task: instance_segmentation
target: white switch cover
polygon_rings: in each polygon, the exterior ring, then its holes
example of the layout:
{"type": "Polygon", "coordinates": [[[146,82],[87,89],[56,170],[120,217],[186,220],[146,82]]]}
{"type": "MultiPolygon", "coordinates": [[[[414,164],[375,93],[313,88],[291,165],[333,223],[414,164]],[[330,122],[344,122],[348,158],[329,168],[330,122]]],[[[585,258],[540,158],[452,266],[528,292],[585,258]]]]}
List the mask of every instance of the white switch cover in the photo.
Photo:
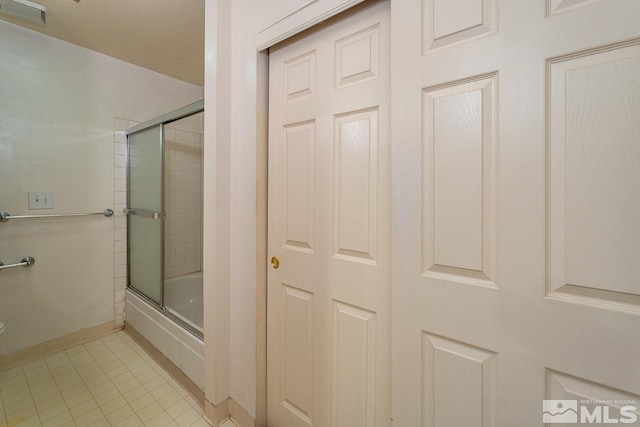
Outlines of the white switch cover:
{"type": "Polygon", "coordinates": [[[53,192],[35,191],[33,192],[29,192],[29,210],[40,209],[54,209],[53,198],[53,192]]]}

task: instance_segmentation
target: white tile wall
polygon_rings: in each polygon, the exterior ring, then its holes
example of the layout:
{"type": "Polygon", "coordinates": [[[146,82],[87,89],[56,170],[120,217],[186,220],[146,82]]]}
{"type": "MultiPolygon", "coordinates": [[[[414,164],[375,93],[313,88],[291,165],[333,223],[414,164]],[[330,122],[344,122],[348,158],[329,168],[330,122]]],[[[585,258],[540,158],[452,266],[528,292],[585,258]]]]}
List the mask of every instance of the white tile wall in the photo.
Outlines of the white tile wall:
{"type": "Polygon", "coordinates": [[[114,122],[114,235],[114,304],[115,326],[120,327],[124,325],[125,309],[124,311],[125,292],[127,284],[127,259],[126,255],[127,243],[126,217],[122,211],[126,206],[126,137],[125,132],[127,128],[137,125],[140,122],[136,122],[115,117],[114,122]]]}

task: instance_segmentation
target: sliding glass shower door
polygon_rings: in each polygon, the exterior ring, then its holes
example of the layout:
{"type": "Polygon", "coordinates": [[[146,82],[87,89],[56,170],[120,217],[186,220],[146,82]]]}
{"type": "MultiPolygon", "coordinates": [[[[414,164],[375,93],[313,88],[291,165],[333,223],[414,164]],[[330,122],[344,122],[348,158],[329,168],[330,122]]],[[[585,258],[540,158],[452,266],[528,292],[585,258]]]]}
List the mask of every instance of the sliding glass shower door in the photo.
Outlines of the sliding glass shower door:
{"type": "Polygon", "coordinates": [[[129,286],[136,290],[161,307],[163,303],[163,243],[164,189],[163,164],[164,160],[163,131],[164,125],[160,124],[130,133],[128,137],[128,198],[126,211],[128,219],[128,250],[129,286]]]}
{"type": "Polygon", "coordinates": [[[198,337],[203,338],[202,221],[203,118],[204,102],[199,101],[127,129],[127,213],[128,260],[128,287],[162,314],[198,337]]]}

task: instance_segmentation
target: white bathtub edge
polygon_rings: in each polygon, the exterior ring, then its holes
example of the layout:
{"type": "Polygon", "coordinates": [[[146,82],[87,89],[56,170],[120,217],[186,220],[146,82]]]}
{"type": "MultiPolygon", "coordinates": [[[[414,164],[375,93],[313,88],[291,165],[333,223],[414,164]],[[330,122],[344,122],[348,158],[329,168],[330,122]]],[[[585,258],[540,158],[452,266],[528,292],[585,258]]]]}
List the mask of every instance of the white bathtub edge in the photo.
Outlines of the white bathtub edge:
{"type": "Polygon", "coordinates": [[[125,323],[129,324],[160,351],[195,383],[200,389],[204,390],[204,343],[160,313],[133,293],[127,289],[125,301],[125,323]]]}

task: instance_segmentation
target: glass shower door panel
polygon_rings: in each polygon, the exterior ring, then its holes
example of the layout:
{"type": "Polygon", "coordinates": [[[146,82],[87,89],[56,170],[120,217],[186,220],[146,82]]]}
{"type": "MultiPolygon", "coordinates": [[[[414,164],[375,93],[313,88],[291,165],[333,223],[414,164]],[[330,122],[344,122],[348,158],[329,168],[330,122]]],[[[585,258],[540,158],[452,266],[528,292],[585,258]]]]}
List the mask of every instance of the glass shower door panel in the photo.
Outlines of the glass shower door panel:
{"type": "Polygon", "coordinates": [[[162,306],[163,256],[163,129],[161,124],[128,135],[128,245],[129,285],[158,304],[162,306]]]}

